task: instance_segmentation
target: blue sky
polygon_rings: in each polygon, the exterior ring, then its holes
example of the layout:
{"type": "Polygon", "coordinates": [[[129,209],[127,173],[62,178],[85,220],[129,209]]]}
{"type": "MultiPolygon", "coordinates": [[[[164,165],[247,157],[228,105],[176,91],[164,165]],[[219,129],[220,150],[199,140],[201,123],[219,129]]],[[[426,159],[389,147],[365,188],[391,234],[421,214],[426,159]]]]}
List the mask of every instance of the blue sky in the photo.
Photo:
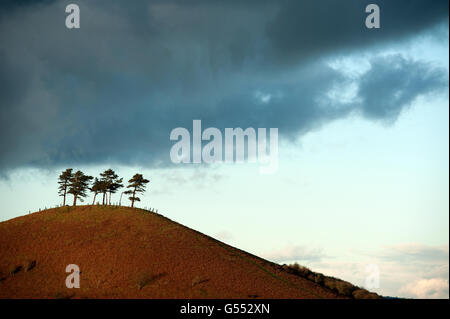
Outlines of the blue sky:
{"type": "MultiPolygon", "coordinates": [[[[197,1],[194,9],[176,1],[170,3],[137,1],[133,7],[81,1],[82,26],[77,35],[58,27],[65,1],[47,1],[38,5],[31,1],[21,6],[5,5],[0,12],[1,81],[7,84],[0,89],[2,126],[0,171],[1,221],[61,203],[55,182],[62,169],[73,167],[94,176],[110,166],[127,180],[138,171],[151,180],[140,206],[155,207],[165,216],[252,253],[280,263],[298,262],[311,268],[364,286],[367,277],[366,266],[374,263],[380,270],[380,287],[371,289],[384,295],[427,298],[431,297],[448,298],[448,260],[449,216],[448,3],[417,1],[402,11],[400,1],[396,4],[380,1],[383,25],[375,36],[355,22],[340,26],[335,41],[329,33],[332,22],[313,2],[270,2],[218,5],[197,1]],[[205,126],[226,127],[278,127],[280,135],[278,172],[271,175],[261,175],[257,164],[172,165],[169,160],[170,131],[179,125],[191,129],[193,119],[202,119],[205,126]],[[319,20],[298,22],[298,17],[290,13],[308,9],[319,20]],[[227,15],[233,15],[236,22],[232,27],[227,22],[227,15]]],[[[350,1],[335,10],[350,21],[360,17],[360,2],[350,1]]]]}

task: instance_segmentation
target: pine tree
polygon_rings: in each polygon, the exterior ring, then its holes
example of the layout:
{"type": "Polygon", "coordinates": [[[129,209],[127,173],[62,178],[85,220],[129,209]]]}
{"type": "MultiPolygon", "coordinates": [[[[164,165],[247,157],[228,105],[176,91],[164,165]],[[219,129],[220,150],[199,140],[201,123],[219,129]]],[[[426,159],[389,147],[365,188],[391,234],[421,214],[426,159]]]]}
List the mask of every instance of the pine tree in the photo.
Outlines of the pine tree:
{"type": "Polygon", "coordinates": [[[58,184],[60,185],[58,189],[59,191],[59,196],[62,196],[63,198],[63,206],[65,206],[67,190],[71,179],[73,174],[72,173],[72,168],[69,168],[64,171],[63,171],[59,177],[58,184]]]}
{"type": "Polygon", "coordinates": [[[122,178],[114,180],[114,181],[110,184],[108,188],[109,192],[109,203],[111,206],[111,194],[118,192],[116,191],[123,187],[122,180],[123,182],[123,178],[122,178]]]}
{"type": "Polygon", "coordinates": [[[117,191],[119,189],[123,187],[122,183],[123,179],[118,176],[112,169],[109,169],[100,174],[101,175],[101,179],[105,184],[104,194],[103,199],[103,204],[105,204],[105,196],[107,191],[108,193],[109,191],[109,202],[108,200],[106,201],[110,206],[111,204],[111,195],[117,191]]]}
{"type": "Polygon", "coordinates": [[[105,205],[105,198],[107,201],[107,195],[106,197],[107,191],[107,183],[105,181],[101,181],[101,192],[103,195],[102,201],[102,205],[105,205]]]}
{"type": "Polygon", "coordinates": [[[68,193],[73,195],[74,197],[73,206],[76,206],[77,199],[78,199],[82,202],[83,202],[83,198],[87,196],[86,192],[89,188],[89,181],[94,177],[85,175],[82,171],[77,171],[72,177],[70,181],[68,193]]]}
{"type": "Polygon", "coordinates": [[[92,205],[94,205],[97,194],[102,193],[103,191],[106,187],[105,183],[97,178],[96,177],[91,188],[90,187],[90,191],[94,193],[94,197],[93,200],[92,205]]]}
{"type": "Polygon", "coordinates": [[[129,185],[126,187],[130,189],[123,193],[130,195],[132,195],[128,198],[131,200],[131,205],[132,209],[134,206],[134,202],[136,201],[140,201],[140,197],[135,196],[140,193],[143,194],[145,191],[146,184],[150,182],[146,178],[145,180],[142,174],[135,174],[129,181],[129,185]]]}

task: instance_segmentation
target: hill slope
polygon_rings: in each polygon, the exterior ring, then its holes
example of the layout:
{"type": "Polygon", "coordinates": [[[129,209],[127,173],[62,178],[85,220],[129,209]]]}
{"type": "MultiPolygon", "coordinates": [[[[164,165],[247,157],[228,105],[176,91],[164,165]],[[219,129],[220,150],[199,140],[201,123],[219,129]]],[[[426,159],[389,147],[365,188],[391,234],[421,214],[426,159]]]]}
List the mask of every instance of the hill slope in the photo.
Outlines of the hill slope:
{"type": "Polygon", "coordinates": [[[0,223],[0,298],[232,298],[343,298],[340,294],[303,277],[293,274],[292,270],[267,261],[230,246],[172,221],[160,215],[141,210],[122,207],[80,206],[75,208],[63,207],[39,212],[0,223]],[[69,274],[64,271],[69,263],[80,266],[80,289],[68,289],[64,283],[69,274]]]}

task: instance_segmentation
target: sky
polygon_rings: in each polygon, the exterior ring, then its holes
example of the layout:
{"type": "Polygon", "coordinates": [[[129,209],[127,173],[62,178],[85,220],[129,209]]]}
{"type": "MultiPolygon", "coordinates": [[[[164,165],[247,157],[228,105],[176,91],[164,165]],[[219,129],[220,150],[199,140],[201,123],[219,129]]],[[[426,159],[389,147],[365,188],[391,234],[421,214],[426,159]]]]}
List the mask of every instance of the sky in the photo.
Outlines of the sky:
{"type": "Polygon", "coordinates": [[[151,180],[139,206],[156,208],[163,215],[232,245],[278,263],[298,263],[365,287],[372,268],[379,271],[379,287],[367,287],[383,295],[417,298],[449,298],[449,207],[448,20],[448,1],[371,1],[381,7],[380,29],[368,29],[364,26],[366,1],[254,1],[132,1],[72,1],[80,6],[80,29],[65,28],[65,7],[70,1],[4,1],[0,6],[0,171],[1,221],[62,203],[57,194],[57,176],[68,166],[95,176],[110,167],[127,180],[138,171],[151,180]],[[168,153],[175,142],[168,139],[173,128],[183,127],[191,131],[195,119],[201,119],[203,128],[279,128],[278,170],[272,174],[261,174],[258,163],[173,164],[168,153]]]}

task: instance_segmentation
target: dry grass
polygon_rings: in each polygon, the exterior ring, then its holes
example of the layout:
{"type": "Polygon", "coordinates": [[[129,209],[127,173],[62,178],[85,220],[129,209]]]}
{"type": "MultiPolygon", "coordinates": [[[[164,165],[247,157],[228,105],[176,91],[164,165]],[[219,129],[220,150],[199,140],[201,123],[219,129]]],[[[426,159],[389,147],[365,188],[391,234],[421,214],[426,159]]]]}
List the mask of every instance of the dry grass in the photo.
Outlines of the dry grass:
{"type": "MultiPolygon", "coordinates": [[[[343,296],[319,284],[322,278],[316,275],[313,281],[297,275],[277,265],[225,244],[170,220],[159,214],[125,207],[93,205],[93,206],[63,207],[45,210],[0,223],[0,298],[256,298],[342,298],[343,296]],[[80,289],[67,289],[64,284],[68,274],[64,271],[69,263],[80,266],[80,289]]],[[[315,273],[300,267],[296,272],[310,275],[315,273]]],[[[356,291],[358,296],[364,293],[356,291]]]]}

